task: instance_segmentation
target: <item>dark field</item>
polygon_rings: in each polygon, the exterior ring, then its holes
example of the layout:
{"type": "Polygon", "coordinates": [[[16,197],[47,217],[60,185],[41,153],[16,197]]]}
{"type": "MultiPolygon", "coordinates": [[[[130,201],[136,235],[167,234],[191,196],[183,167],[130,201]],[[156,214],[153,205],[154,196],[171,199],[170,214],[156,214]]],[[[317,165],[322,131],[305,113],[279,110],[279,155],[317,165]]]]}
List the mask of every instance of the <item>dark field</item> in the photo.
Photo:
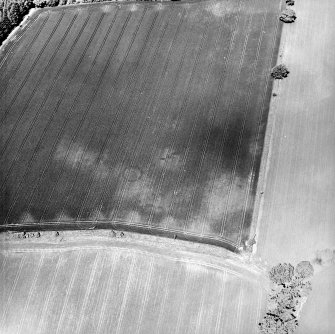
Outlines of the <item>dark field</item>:
{"type": "Polygon", "coordinates": [[[232,0],[185,3],[137,3],[72,6],[38,11],[32,24],[17,43],[1,55],[0,81],[1,129],[0,164],[1,222],[3,228],[10,228],[13,224],[46,226],[60,223],[60,227],[110,227],[162,234],[236,247],[248,238],[271,91],[270,67],[275,63],[280,32],[279,20],[280,0],[232,0]]]}

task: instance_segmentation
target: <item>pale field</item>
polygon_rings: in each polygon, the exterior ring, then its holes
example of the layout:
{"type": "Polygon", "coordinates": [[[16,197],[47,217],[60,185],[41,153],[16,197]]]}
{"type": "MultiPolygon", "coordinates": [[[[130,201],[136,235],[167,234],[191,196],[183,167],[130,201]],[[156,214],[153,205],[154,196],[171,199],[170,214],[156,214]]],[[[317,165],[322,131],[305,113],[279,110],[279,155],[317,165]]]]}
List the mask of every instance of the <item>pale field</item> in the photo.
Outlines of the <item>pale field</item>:
{"type": "MultiPolygon", "coordinates": [[[[261,208],[258,217],[258,246],[256,255],[271,264],[282,262],[290,262],[294,264],[302,260],[313,260],[318,250],[335,248],[335,207],[334,203],[335,193],[335,115],[334,111],[335,101],[335,2],[331,0],[306,0],[297,2],[294,7],[298,18],[294,24],[285,25],[283,31],[279,63],[285,63],[291,72],[288,78],[274,86],[274,92],[278,94],[272,100],[267,137],[267,150],[264,155],[262,165],[266,173],[259,185],[258,191],[260,198],[261,208]]],[[[335,268],[325,268],[315,265],[316,274],[313,280],[314,289],[302,312],[301,325],[297,333],[304,334],[326,334],[335,333],[335,325],[333,321],[335,288],[335,268]]]]}
{"type": "Polygon", "coordinates": [[[233,333],[248,334],[257,333],[257,323],[263,312],[265,292],[261,271],[236,261],[237,255],[222,256],[222,249],[210,246],[218,255],[201,255],[193,248],[191,252],[176,250],[182,241],[170,241],[169,251],[163,248],[164,240],[159,248],[135,239],[128,241],[128,234],[123,238],[94,238],[63,240],[57,243],[49,240],[18,240],[6,241],[2,239],[0,253],[0,271],[1,279],[0,330],[2,334],[25,333],[175,333],[233,333]]]}

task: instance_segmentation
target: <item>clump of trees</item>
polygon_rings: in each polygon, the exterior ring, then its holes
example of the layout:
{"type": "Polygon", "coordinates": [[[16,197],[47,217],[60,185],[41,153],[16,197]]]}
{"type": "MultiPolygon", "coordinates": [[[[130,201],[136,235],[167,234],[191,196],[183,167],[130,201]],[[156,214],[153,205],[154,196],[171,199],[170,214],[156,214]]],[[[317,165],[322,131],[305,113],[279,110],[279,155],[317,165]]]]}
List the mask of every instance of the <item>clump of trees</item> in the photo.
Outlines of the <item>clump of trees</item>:
{"type": "Polygon", "coordinates": [[[275,79],[282,79],[287,77],[289,73],[289,71],[285,64],[280,64],[271,69],[271,76],[275,79]]]}
{"type": "Polygon", "coordinates": [[[268,297],[267,311],[261,322],[259,324],[259,329],[262,334],[293,334],[298,325],[298,313],[304,300],[305,300],[310,293],[312,289],[311,283],[308,279],[312,277],[314,271],[313,267],[309,261],[302,261],[294,268],[292,264],[285,263],[272,267],[269,273],[269,277],[272,283],[272,290],[268,297]]]}
{"type": "Polygon", "coordinates": [[[293,6],[295,2],[294,0],[286,0],[286,4],[290,6],[293,6]]]}
{"type": "Polygon", "coordinates": [[[23,18],[29,11],[29,10],[35,6],[32,0],[0,0],[0,45],[4,41],[13,29],[18,25],[19,25],[23,18]]]}
{"type": "Polygon", "coordinates": [[[296,19],[296,14],[294,10],[289,8],[286,8],[280,15],[280,20],[286,23],[293,23],[296,19]]]}

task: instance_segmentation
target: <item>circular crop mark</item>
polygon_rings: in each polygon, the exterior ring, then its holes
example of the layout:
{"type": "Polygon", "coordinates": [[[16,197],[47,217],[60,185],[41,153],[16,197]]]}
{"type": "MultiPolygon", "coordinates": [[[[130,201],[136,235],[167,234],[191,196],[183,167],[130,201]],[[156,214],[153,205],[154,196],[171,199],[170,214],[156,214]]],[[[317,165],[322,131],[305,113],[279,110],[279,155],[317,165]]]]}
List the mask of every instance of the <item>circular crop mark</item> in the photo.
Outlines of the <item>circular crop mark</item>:
{"type": "Polygon", "coordinates": [[[141,171],[139,168],[133,167],[128,167],[124,170],[123,174],[123,178],[128,182],[134,182],[140,179],[142,175],[141,171]]]}

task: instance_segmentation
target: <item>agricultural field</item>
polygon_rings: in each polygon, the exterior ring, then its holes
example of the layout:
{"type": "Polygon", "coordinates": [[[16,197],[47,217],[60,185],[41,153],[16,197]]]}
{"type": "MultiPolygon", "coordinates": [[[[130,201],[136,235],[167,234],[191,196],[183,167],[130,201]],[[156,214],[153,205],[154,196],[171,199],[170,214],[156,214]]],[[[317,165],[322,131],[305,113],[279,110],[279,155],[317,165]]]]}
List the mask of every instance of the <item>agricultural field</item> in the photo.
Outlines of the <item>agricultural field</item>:
{"type": "Polygon", "coordinates": [[[63,241],[59,242],[37,243],[22,240],[8,244],[2,240],[0,252],[1,301],[0,306],[0,332],[4,334],[11,333],[37,334],[46,333],[213,333],[246,333],[257,334],[257,320],[260,316],[265,291],[258,279],[259,273],[224,264],[223,260],[207,261],[200,255],[187,257],[180,252],[171,251],[162,255],[153,249],[149,250],[138,243],[109,241],[100,238],[98,244],[91,241],[78,242],[78,234],[75,242],[63,241]]]}
{"type": "Polygon", "coordinates": [[[294,24],[284,26],[279,61],[286,64],[290,71],[288,78],[274,85],[274,92],[278,95],[272,99],[268,122],[268,134],[266,140],[263,169],[267,171],[265,178],[259,178],[259,193],[263,190],[261,209],[258,216],[258,229],[257,255],[269,263],[288,262],[295,264],[303,259],[313,262],[315,273],[312,283],[313,290],[303,309],[297,334],[335,334],[335,325],[333,320],[335,288],[335,226],[334,222],[335,212],[334,200],[335,196],[335,115],[334,111],[335,99],[335,20],[335,2],[331,0],[318,1],[305,0],[296,2],[294,8],[298,17],[294,24]]]}
{"type": "Polygon", "coordinates": [[[0,62],[0,160],[1,229],[27,227],[38,229],[106,227],[173,236],[217,244],[236,250],[249,236],[251,220],[272,84],[269,73],[276,60],[281,29],[278,17],[281,7],[281,0],[211,0],[177,3],[140,3],[83,5],[37,10],[17,39],[3,47],[0,62]]]}

